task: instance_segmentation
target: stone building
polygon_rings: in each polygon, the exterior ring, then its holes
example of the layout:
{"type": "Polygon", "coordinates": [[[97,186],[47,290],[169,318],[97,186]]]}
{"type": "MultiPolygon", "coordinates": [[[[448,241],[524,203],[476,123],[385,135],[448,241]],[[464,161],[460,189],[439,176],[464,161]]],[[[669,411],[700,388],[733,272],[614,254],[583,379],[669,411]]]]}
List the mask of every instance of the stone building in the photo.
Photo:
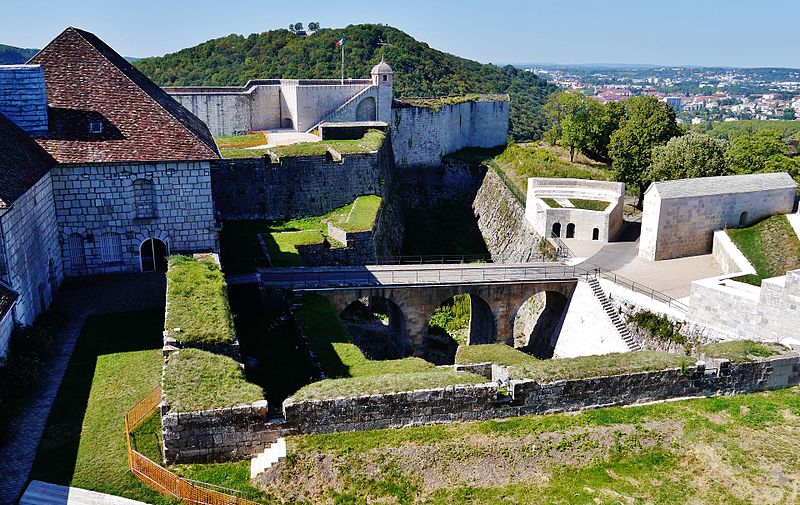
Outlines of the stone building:
{"type": "Polygon", "coordinates": [[[547,237],[551,236],[587,240],[596,240],[606,242],[614,238],[621,230],[623,224],[624,188],[624,183],[562,178],[529,178],[525,214],[526,219],[540,236],[547,237]],[[582,200],[602,201],[608,204],[604,210],[591,210],[575,206],[570,199],[574,199],[577,203],[582,200]],[[554,200],[561,207],[551,207],[543,199],[554,200]]]}
{"type": "Polygon", "coordinates": [[[165,91],[208,125],[214,136],[239,134],[255,130],[289,129],[299,131],[311,131],[323,122],[370,121],[389,122],[391,118],[393,71],[385,61],[381,60],[372,70],[370,79],[318,79],[314,80],[292,79],[266,79],[252,80],[241,87],[166,87],[165,91]]]}
{"type": "Polygon", "coordinates": [[[712,249],[714,231],[729,227],[744,226],[773,215],[789,213],[793,210],[798,184],[786,173],[766,173],[664,181],[653,183],[645,193],[639,256],[654,261],[709,253],[712,249]]]}

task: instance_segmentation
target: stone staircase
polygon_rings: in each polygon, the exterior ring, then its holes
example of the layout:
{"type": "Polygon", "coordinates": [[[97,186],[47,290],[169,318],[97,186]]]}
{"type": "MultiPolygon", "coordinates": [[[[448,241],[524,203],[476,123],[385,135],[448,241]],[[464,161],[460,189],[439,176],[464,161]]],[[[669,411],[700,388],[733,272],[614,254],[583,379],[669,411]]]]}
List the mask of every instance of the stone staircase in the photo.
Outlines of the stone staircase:
{"type": "Polygon", "coordinates": [[[250,477],[254,478],[268,469],[273,465],[286,457],[286,445],[285,438],[281,437],[261,453],[252,458],[250,468],[250,477]]]}
{"type": "Polygon", "coordinates": [[[18,505],[146,505],[142,502],[117,496],[71,487],[59,485],[33,480],[28,486],[18,505]]]}
{"type": "Polygon", "coordinates": [[[612,323],[621,337],[628,347],[630,351],[637,351],[643,348],[630,333],[627,326],[606,296],[599,283],[596,278],[589,278],[588,283],[596,297],[609,317],[612,323]]]}

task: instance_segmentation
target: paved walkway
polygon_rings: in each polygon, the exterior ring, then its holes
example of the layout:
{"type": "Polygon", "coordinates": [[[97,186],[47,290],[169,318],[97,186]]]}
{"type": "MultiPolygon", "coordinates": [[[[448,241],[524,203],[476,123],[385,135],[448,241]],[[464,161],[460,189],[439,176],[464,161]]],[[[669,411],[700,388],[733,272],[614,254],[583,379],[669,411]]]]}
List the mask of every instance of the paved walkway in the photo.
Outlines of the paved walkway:
{"type": "Polygon", "coordinates": [[[266,132],[266,144],[248,148],[246,149],[259,149],[289,145],[298,143],[311,142],[316,142],[320,141],[320,137],[312,134],[285,129],[287,130],[275,130],[266,132]]]}
{"type": "Polygon", "coordinates": [[[24,411],[12,421],[10,428],[11,440],[0,448],[0,504],[15,503],[27,482],[50,409],[58,391],[68,362],[79,334],[87,317],[94,314],[110,313],[161,307],[165,298],[165,283],[163,274],[122,274],[96,277],[85,280],[71,281],[61,287],[52,309],[70,316],[69,322],[59,334],[57,347],[43,368],[43,372],[26,401],[24,411]]]}
{"type": "Polygon", "coordinates": [[[144,502],[137,501],[117,496],[71,487],[58,485],[35,480],[28,485],[24,494],[20,500],[19,505],[144,505],[144,502]]]}

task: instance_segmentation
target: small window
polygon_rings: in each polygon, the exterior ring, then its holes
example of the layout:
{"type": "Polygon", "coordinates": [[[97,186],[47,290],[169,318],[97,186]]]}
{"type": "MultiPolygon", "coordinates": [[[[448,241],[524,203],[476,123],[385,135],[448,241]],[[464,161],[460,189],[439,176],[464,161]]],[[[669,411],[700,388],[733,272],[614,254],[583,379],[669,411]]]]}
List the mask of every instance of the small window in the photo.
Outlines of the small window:
{"type": "Polygon", "coordinates": [[[745,211],[740,214],[739,222],[739,226],[745,226],[748,222],[748,212],[745,211]]]}
{"type": "Polygon", "coordinates": [[[102,133],[103,131],[103,125],[102,121],[90,121],[89,126],[89,133],[96,134],[102,133]]]}
{"type": "Polygon", "coordinates": [[[122,262],[122,255],[121,238],[118,233],[110,232],[106,232],[101,234],[99,243],[100,247],[101,261],[107,264],[122,262]]]}
{"type": "Polygon", "coordinates": [[[153,183],[152,180],[146,179],[138,179],[133,182],[133,187],[135,207],[136,217],[140,219],[147,218],[151,218],[155,217],[154,193],[153,183]]]}
{"type": "Polygon", "coordinates": [[[388,80],[388,76],[387,75],[383,75],[382,78],[383,81],[387,81],[388,80]]]}

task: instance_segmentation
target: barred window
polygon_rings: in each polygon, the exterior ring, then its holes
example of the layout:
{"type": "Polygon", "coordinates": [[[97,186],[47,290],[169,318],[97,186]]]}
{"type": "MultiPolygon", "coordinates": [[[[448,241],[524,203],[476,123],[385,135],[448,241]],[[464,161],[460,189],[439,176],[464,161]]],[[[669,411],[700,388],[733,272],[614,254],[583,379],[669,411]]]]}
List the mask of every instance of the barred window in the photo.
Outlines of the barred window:
{"type": "Polygon", "coordinates": [[[77,233],[73,233],[68,236],[67,245],[68,256],[72,267],[76,268],[85,266],[85,254],[83,237],[77,233]]]}
{"type": "Polygon", "coordinates": [[[149,179],[138,179],[133,182],[134,203],[135,201],[136,218],[151,218],[155,217],[154,193],[153,182],[149,179]]]}
{"type": "Polygon", "coordinates": [[[99,243],[100,247],[101,259],[102,263],[117,263],[122,261],[122,255],[121,238],[118,233],[110,232],[105,232],[101,234],[99,243]]]}

